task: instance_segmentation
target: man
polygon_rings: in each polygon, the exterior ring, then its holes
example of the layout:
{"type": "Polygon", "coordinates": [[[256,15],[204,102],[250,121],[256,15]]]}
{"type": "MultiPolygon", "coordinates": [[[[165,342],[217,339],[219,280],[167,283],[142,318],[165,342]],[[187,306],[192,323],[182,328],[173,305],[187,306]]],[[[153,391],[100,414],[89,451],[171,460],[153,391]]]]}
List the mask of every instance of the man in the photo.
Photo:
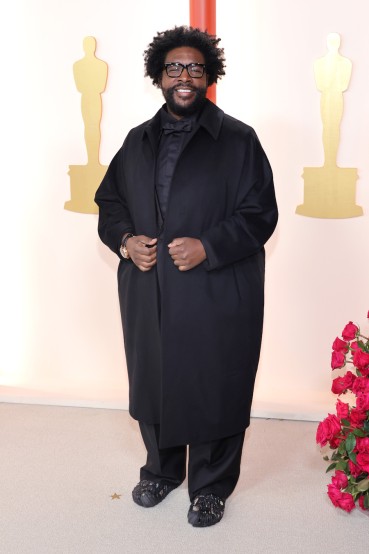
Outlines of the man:
{"type": "Polygon", "coordinates": [[[248,126],[228,116],[206,98],[207,87],[224,74],[223,49],[218,48],[219,39],[191,27],[178,27],[158,34],[145,52],[145,72],[162,91],[166,103],[152,119],[133,129],[112,161],[95,199],[100,208],[99,236],[120,258],[118,284],[130,389],[130,414],[138,421],[147,452],[147,460],[140,473],[140,481],[133,491],[133,501],[144,507],[154,507],[185,479],[186,451],[189,444],[188,484],[191,503],[187,519],[194,527],[205,527],[219,522],[223,516],[226,498],[231,494],[238,480],[245,429],[249,424],[251,403],[262,334],[264,273],[264,245],[274,230],[278,218],[271,168],[254,131],[248,126]]]}

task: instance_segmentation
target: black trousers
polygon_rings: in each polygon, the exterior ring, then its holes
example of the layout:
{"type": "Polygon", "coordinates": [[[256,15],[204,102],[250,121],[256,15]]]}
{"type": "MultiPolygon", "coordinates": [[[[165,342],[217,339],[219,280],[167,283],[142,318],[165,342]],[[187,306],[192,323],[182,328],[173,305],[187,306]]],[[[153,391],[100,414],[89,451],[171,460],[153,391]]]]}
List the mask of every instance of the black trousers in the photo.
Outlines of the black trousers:
{"type": "MultiPolygon", "coordinates": [[[[233,491],[239,479],[242,450],[245,432],[229,437],[200,444],[190,444],[188,450],[188,489],[191,502],[198,494],[214,493],[225,500],[233,491]]],[[[176,486],[180,485],[186,476],[187,445],[163,449],[159,448],[160,425],[148,424],[140,422],[140,429],[147,452],[147,461],[140,471],[140,479],[156,481],[160,480],[176,486]]]]}

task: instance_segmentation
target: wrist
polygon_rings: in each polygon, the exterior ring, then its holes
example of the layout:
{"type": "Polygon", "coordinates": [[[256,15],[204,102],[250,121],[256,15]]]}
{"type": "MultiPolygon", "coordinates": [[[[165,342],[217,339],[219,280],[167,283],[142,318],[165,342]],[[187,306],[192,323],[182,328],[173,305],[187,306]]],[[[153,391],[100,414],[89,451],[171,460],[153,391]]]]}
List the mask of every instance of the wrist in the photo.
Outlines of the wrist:
{"type": "Polygon", "coordinates": [[[122,242],[119,250],[121,255],[124,259],[130,259],[130,256],[127,247],[127,242],[129,239],[130,238],[134,236],[132,233],[125,233],[127,234],[123,235],[122,242]]]}

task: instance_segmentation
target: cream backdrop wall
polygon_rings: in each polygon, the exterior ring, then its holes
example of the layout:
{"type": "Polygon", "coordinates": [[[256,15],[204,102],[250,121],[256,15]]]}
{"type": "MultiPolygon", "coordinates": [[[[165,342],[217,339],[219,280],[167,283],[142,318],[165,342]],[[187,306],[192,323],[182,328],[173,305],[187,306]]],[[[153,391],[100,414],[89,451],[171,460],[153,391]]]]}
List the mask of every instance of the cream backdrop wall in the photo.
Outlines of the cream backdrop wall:
{"type": "MultiPolygon", "coordinates": [[[[75,89],[71,65],[83,56],[82,41],[85,36],[95,35],[98,45],[97,56],[109,64],[108,84],[103,99],[101,163],[107,165],[131,127],[152,116],[161,104],[161,95],[143,75],[142,52],[157,31],[189,21],[187,0],[136,1],[92,0],[66,1],[14,0],[2,19],[3,84],[1,88],[3,135],[1,242],[2,246],[1,303],[0,399],[4,401],[127,408],[127,382],[116,289],[117,259],[97,240],[97,216],[77,214],[63,210],[69,196],[68,165],[86,163],[79,93],[75,89]]],[[[366,317],[369,308],[367,239],[369,228],[369,127],[367,22],[369,14],[367,0],[354,0],[350,5],[344,0],[217,0],[217,30],[227,57],[227,75],[217,88],[218,106],[255,127],[274,170],[280,213],[279,228],[267,246],[267,268],[265,330],[253,414],[315,420],[333,409],[334,399],[330,392],[330,345],[349,319],[368,327],[366,317]],[[364,217],[341,220],[314,219],[295,215],[295,208],[303,199],[302,167],[322,165],[323,159],[319,106],[320,98],[314,82],[313,61],[326,53],[326,35],[337,31],[342,39],[341,54],[353,60],[353,73],[345,99],[338,164],[343,167],[358,167],[357,203],[364,207],[364,217]]]]}

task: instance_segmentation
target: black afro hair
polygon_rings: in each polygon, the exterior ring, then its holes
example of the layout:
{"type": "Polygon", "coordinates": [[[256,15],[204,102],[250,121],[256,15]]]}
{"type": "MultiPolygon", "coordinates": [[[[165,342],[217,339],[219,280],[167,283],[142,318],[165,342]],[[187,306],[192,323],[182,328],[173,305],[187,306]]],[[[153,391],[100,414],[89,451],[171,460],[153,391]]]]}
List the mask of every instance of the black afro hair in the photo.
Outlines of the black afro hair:
{"type": "Polygon", "coordinates": [[[200,51],[204,56],[209,87],[225,74],[225,61],[223,48],[218,48],[218,44],[221,39],[202,31],[198,28],[184,26],[180,26],[173,29],[162,32],[158,32],[157,34],[144,52],[145,72],[145,76],[149,76],[152,80],[154,85],[160,86],[160,81],[167,53],[172,50],[179,47],[185,46],[194,48],[200,51]]]}

